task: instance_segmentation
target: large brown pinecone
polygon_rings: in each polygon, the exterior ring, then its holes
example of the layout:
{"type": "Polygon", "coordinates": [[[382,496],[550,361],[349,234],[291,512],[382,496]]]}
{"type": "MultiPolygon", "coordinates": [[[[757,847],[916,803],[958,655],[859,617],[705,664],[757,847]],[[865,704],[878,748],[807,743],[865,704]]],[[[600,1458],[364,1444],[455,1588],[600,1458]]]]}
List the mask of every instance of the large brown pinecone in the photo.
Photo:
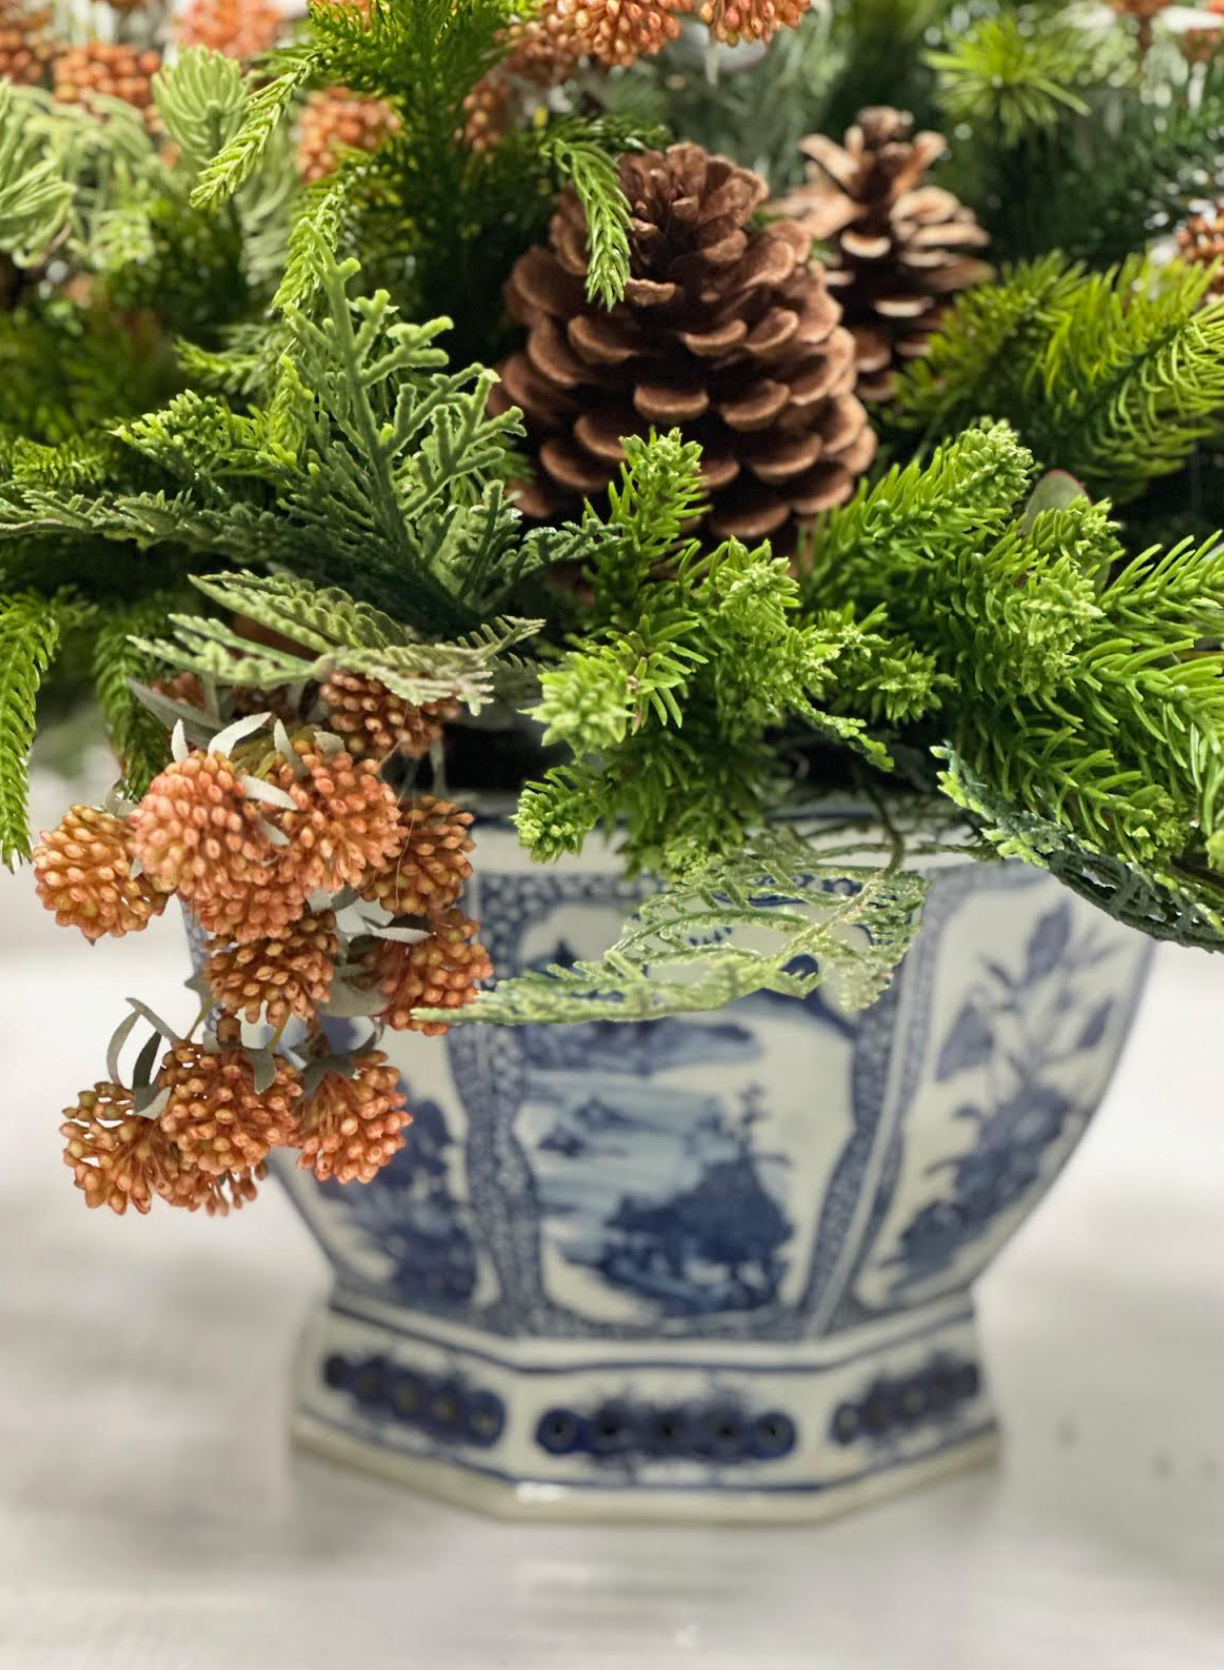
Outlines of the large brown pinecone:
{"type": "Polygon", "coordinates": [[[806,184],[776,205],[778,212],[799,222],[815,241],[831,245],[827,282],[842,304],[845,321],[855,336],[859,368],[858,390],[865,398],[883,400],[892,396],[895,371],[907,361],[924,355],[947,297],[988,276],[989,267],[965,252],[985,246],[990,239],[973,215],[951,192],[924,182],[924,176],[947,147],[941,134],[913,131],[913,116],[889,106],[864,108],[840,145],[820,133],[807,136],[800,147],[811,160],[806,184]]]}
{"type": "Polygon", "coordinates": [[[865,410],[854,394],[854,345],[818,264],[808,264],[811,235],[784,219],[755,230],[749,221],[768,193],[760,176],[694,144],[678,144],[665,151],[625,155],[619,175],[631,207],[631,272],[624,299],[610,311],[584,294],[588,259],[584,214],[572,190],[560,196],[547,246],[535,246],[517,262],[506,290],[511,315],[528,330],[526,346],[503,363],[494,408],[522,407],[538,468],[537,480],[519,496],[524,511],[537,518],[572,513],[614,481],[623,457],[620,437],[676,427],[702,444],[711,536],[752,539],[785,533],[789,525],[846,499],[876,450],[865,410]]]}

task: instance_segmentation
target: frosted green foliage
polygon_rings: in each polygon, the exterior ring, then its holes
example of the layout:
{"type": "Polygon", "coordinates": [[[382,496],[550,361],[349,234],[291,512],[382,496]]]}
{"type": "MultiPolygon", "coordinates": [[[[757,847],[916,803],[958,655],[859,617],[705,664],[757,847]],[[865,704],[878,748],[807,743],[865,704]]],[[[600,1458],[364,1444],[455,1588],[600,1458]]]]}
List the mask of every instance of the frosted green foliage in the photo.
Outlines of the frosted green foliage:
{"type": "Polygon", "coordinates": [[[826,981],[844,1010],[863,1009],[880,995],[912,940],[927,885],[919,875],[878,870],[823,869],[806,843],[790,829],[780,828],[759,835],[739,853],[695,868],[683,881],[647,897],[614,946],[600,958],[504,979],[465,1009],[438,1011],[432,1017],[452,1024],[607,1021],[638,1021],[715,1008],[762,990],[800,998],[826,981]]]}
{"type": "Polygon", "coordinates": [[[196,588],[225,612],[222,617],[170,613],[167,618],[175,633],[171,639],[136,640],[144,652],[219,683],[269,690],[347,672],[374,679],[413,705],[454,698],[476,713],[493,698],[499,660],[509,648],[533,636],[540,623],[505,619],[485,624],[464,642],[422,644],[410,631],[373,606],[357,602],[337,588],[323,588],[286,575],[267,577],[241,572],[194,579],[196,588]],[[300,651],[255,642],[227,624],[235,613],[293,643],[300,651]]]}

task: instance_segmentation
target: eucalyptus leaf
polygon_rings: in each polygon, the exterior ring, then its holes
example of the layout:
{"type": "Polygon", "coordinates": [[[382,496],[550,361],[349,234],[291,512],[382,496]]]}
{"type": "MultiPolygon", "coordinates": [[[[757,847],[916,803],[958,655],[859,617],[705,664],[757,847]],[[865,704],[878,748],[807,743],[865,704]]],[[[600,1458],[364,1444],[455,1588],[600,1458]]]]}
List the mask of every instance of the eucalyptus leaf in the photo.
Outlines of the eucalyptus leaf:
{"type": "Polygon", "coordinates": [[[107,1069],[109,1081],[115,1084],[122,1084],[120,1061],[122,1050],[139,1019],[137,1012],[131,1012],[117,1026],[109,1041],[106,1054],[107,1069]]]}
{"type": "Polygon", "coordinates": [[[151,1120],[160,1117],[170,1099],[171,1090],[168,1086],[160,1089],[150,1085],[136,1091],[133,1100],[134,1113],[151,1120]]]}
{"type": "Polygon", "coordinates": [[[153,1031],[142,1049],[134,1066],[132,1084],[133,1090],[143,1090],[150,1084],[159,1053],[159,1048],[162,1041],[159,1032],[153,1031]]]}
{"type": "Polygon", "coordinates": [[[126,1001],[135,1014],[143,1018],[172,1045],[176,1045],[181,1041],[174,1029],[139,999],[128,997],[126,1001]]]}
{"type": "Polygon", "coordinates": [[[277,1072],[277,1063],[272,1051],[266,1047],[260,1048],[247,1048],[246,1054],[253,1070],[253,1081],[256,1092],[261,1095],[268,1091],[275,1081],[277,1072]]]}
{"type": "Polygon", "coordinates": [[[240,778],[241,786],[248,797],[282,810],[293,811],[298,810],[297,803],[288,792],[265,780],[244,773],[240,778]]]}
{"type": "Polygon", "coordinates": [[[369,1018],[381,1012],[387,1001],[385,995],[376,989],[360,990],[348,981],[338,977],[333,980],[330,996],[325,1006],[326,1014],[339,1018],[369,1018]]]}
{"type": "Polygon", "coordinates": [[[269,711],[246,716],[234,721],[213,738],[211,746],[214,752],[227,755],[244,739],[266,728],[272,716],[269,711]]]}

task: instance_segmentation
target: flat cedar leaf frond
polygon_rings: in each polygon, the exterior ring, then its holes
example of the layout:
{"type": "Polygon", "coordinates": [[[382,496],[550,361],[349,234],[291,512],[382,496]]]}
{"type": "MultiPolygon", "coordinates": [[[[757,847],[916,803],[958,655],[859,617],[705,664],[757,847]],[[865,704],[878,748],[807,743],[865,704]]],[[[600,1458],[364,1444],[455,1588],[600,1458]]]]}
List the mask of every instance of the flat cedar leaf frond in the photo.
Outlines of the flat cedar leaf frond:
{"type": "Polygon", "coordinates": [[[600,959],[504,979],[465,1009],[444,1012],[451,1024],[610,1021],[641,1021],[717,1008],[762,990],[800,998],[827,980],[843,1010],[853,1013],[879,997],[913,939],[927,883],[917,874],[881,870],[824,868],[799,836],[783,827],[758,837],[748,849],[694,870],[681,882],[647,897],[619,940],[600,959]]]}
{"type": "Polygon", "coordinates": [[[257,560],[376,600],[426,638],[454,639],[499,614],[511,587],[544,563],[574,554],[574,532],[523,534],[522,517],[504,489],[522,422],[515,408],[495,417],[486,410],[494,373],[478,369],[450,371],[437,339],[448,323],[443,319],[417,324],[400,319],[387,293],[349,297],[355,262],[338,262],[317,226],[303,237],[320,299],[309,313],[290,303],[272,360],[244,351],[187,355],[215,383],[239,391],[212,396],[189,390],[154,412],[113,428],[125,445],[171,477],[172,487],[144,493],[0,489],[0,531],[44,536],[87,533],[147,547],[163,541],[195,558],[242,563],[257,560]]]}
{"type": "Polygon", "coordinates": [[[1224,302],[1203,306],[1212,278],[1211,269],[1181,262],[1159,271],[1137,256],[1104,273],[1088,273],[1053,254],[965,294],[945,317],[927,358],[911,367],[901,382],[894,416],[902,425],[922,429],[932,438],[954,431],[980,412],[1008,421],[1044,467],[1067,470],[1091,491],[1123,501],[1136,497],[1151,480],[1180,470],[1199,443],[1215,433],[1224,404],[1224,302]]]}
{"type": "Polygon", "coordinates": [[[1000,858],[1016,858],[1050,871],[1058,880],[1118,920],[1154,938],[1224,952],[1224,879],[1175,864],[1146,867],[1079,837],[1060,824],[1022,808],[986,784],[952,748],[941,748],[934,751],[945,764],[939,780],[945,793],[977,821],[1000,858]]]}
{"type": "Polygon", "coordinates": [[[28,761],[35,731],[35,712],[38,689],[54,657],[60,637],[60,624],[55,603],[44,597],[28,592],[0,596],[0,860],[11,867],[17,859],[29,856],[28,803],[28,761]]]}

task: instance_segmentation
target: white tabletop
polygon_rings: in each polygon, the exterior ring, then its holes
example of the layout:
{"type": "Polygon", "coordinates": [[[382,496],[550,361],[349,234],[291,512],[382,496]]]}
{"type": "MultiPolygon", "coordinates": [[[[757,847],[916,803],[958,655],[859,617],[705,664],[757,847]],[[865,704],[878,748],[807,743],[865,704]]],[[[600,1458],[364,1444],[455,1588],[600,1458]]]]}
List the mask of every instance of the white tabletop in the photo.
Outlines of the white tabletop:
{"type": "Polygon", "coordinates": [[[1224,961],[1165,950],[1113,1093],[1056,1191],[981,1288],[989,1363],[1008,1438],[1002,1466],[824,1526],[776,1529],[520,1526],[492,1523],[292,1452],[284,1439],[288,1364],[300,1318],[327,1279],[322,1258],[275,1187],[252,1209],[224,1222],[162,1210],[145,1219],[87,1213],[59,1157],[58,1110],[96,1077],[127,992],[184,1013],[182,928],[166,919],[145,936],[88,950],[32,905],[29,876],[0,876],[0,1055],[6,1092],[0,1171],[0,1668],[10,1670],[612,1670],[698,1665],[707,1670],[1221,1670],[1224,1649],[1224,961]]]}

